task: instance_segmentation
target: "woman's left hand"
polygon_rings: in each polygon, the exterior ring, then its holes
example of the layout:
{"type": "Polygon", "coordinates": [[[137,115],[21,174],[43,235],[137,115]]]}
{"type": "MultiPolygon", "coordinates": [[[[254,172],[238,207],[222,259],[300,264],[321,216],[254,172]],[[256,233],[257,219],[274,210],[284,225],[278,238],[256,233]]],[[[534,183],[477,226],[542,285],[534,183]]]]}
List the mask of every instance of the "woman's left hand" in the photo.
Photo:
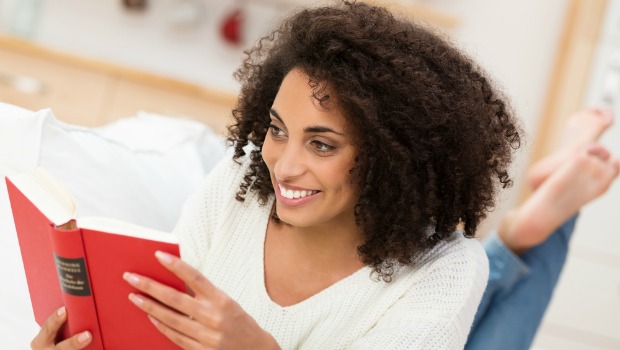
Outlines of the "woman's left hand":
{"type": "Polygon", "coordinates": [[[125,273],[123,277],[131,285],[152,298],[130,293],[129,298],[135,305],[146,313],[158,330],[183,349],[280,349],[274,338],[259,326],[253,318],[242,309],[238,303],[216,287],[199,272],[178,258],[162,252],[157,252],[156,256],[163,265],[181,279],[194,292],[193,296],[176,290],[146,277],[131,273],[125,273]]]}

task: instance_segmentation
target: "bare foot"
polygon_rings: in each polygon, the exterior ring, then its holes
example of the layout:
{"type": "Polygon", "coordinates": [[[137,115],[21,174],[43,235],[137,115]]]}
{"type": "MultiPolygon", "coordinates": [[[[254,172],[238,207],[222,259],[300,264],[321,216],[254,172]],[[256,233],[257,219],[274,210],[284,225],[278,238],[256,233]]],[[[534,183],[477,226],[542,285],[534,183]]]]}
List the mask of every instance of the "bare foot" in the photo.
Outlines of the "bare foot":
{"type": "Polygon", "coordinates": [[[552,154],[535,163],[528,172],[528,182],[533,190],[539,187],[549,176],[583,147],[596,141],[607,128],[613,123],[612,112],[609,110],[605,110],[597,108],[588,108],[577,112],[570,116],[563,131],[560,149],[552,154]]]}
{"type": "Polygon", "coordinates": [[[618,159],[612,156],[607,149],[600,145],[595,144],[586,147],[572,156],[567,162],[554,172],[522,206],[506,215],[500,226],[499,235],[505,244],[517,254],[521,254],[546,240],[549,235],[566,220],[576,213],[581,207],[606,192],[612,182],[618,175],[620,167],[618,159]]]}

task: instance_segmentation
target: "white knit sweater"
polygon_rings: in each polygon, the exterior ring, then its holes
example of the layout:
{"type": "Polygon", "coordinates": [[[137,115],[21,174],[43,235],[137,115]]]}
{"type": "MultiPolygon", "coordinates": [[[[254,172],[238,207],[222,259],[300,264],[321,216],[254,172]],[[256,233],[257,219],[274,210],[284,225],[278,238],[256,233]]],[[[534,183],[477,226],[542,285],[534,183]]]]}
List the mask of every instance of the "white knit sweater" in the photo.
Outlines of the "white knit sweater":
{"type": "Polygon", "coordinates": [[[175,230],[180,240],[182,258],[200,271],[212,282],[240,304],[257,322],[261,327],[271,333],[283,349],[463,349],[465,342],[488,277],[488,262],[483,249],[476,240],[464,238],[460,233],[455,233],[455,239],[438,245],[416,268],[402,267],[395,273],[392,283],[379,282],[371,274],[371,268],[365,267],[315,295],[295,305],[282,307],[271,300],[265,289],[263,256],[265,233],[273,199],[266,206],[259,206],[255,193],[249,192],[244,203],[234,199],[248,164],[247,158],[242,166],[225,159],[210,173],[199,192],[193,195],[185,205],[181,219],[175,230]]]}

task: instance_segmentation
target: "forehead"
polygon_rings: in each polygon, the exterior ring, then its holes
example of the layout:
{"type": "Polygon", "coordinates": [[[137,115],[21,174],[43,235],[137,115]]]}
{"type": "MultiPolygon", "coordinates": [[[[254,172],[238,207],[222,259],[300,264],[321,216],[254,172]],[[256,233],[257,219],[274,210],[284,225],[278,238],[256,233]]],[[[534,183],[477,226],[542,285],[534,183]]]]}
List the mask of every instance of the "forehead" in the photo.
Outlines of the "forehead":
{"type": "Polygon", "coordinates": [[[301,124],[313,124],[328,125],[334,128],[339,128],[341,132],[348,128],[348,123],[344,115],[338,105],[335,94],[331,93],[329,85],[315,87],[311,85],[309,76],[299,69],[292,69],[284,78],[275,99],[272,107],[287,125],[290,123],[301,124]],[[317,98],[323,98],[325,95],[330,97],[322,104],[317,98]]]}

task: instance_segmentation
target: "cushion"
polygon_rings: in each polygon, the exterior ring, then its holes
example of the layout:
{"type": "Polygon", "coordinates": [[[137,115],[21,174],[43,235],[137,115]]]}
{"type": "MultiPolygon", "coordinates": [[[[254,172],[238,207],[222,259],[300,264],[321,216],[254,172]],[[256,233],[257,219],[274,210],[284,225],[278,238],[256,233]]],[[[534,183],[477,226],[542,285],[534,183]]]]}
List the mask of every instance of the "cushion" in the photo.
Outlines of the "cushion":
{"type": "Polygon", "coordinates": [[[3,347],[14,349],[28,349],[30,341],[39,328],[34,321],[4,180],[5,176],[40,166],[44,167],[61,180],[69,188],[77,202],[78,216],[105,216],[164,231],[171,231],[180,213],[183,203],[210,170],[225,154],[224,140],[207,126],[195,121],[168,117],[142,112],[134,117],[120,120],[100,128],[88,128],[60,122],[49,109],[33,112],[0,102],[0,175],[3,179],[0,189],[0,275],[9,277],[11,284],[3,284],[0,290],[0,339],[5,340],[3,347]]]}

